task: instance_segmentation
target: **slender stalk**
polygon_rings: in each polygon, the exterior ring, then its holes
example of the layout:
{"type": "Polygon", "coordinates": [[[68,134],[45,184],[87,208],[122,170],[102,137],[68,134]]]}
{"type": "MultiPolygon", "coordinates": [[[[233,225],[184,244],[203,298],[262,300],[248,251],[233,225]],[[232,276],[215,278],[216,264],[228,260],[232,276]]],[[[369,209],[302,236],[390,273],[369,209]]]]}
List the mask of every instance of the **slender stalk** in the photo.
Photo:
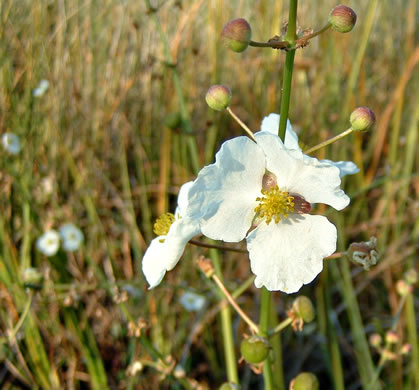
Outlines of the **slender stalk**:
{"type": "Polygon", "coordinates": [[[278,324],[274,329],[269,332],[269,335],[270,337],[275,335],[275,334],[279,333],[284,329],[289,326],[292,322],[292,320],[291,318],[287,318],[287,319],[278,324]]]}
{"type": "Polygon", "coordinates": [[[194,240],[190,240],[189,243],[190,244],[201,247],[208,248],[223,250],[242,253],[247,253],[248,251],[244,249],[234,248],[212,244],[202,243],[198,241],[194,240]]]}
{"type": "Polygon", "coordinates": [[[247,315],[240,307],[229,292],[220,279],[215,273],[212,277],[212,278],[231,305],[242,318],[249,326],[252,330],[252,331],[256,333],[260,332],[258,327],[247,315]]]}
{"type": "Polygon", "coordinates": [[[304,151],[305,154],[309,154],[322,148],[339,140],[350,134],[354,131],[351,127],[340,134],[325,141],[304,151]]]}
{"type": "MultiPolygon", "coordinates": [[[[238,372],[237,368],[233,334],[232,328],[231,311],[229,306],[226,306],[221,309],[221,319],[222,331],[224,343],[224,351],[226,362],[227,373],[228,381],[239,384],[238,372]]],[[[222,272],[218,250],[212,249],[210,251],[210,255],[213,262],[216,275],[222,280],[222,272]]]]}
{"type": "MultiPolygon", "coordinates": [[[[268,332],[270,315],[271,301],[271,294],[265,287],[261,287],[261,305],[260,312],[259,335],[262,337],[268,337],[268,332]]],[[[274,388],[273,380],[272,363],[271,359],[268,354],[268,356],[264,362],[263,370],[263,374],[265,383],[264,390],[273,390],[274,388]]]]}
{"type": "Polygon", "coordinates": [[[231,107],[227,107],[227,110],[229,113],[238,123],[245,131],[254,142],[256,142],[256,140],[253,133],[240,119],[230,108],[231,107]]]}

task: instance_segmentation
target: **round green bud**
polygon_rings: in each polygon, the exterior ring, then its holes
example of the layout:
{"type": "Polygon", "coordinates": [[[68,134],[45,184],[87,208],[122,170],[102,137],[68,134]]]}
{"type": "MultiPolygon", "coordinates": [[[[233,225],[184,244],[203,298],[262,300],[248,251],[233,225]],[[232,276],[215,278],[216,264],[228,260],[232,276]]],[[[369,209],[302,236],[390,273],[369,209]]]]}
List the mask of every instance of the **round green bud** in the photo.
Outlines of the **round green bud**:
{"type": "Polygon", "coordinates": [[[243,340],[240,347],[241,353],[243,357],[246,361],[250,363],[255,364],[259,363],[263,361],[267,358],[269,351],[269,345],[266,339],[259,336],[254,335],[243,340]]]}
{"type": "Polygon", "coordinates": [[[304,296],[300,296],[296,298],[296,299],[293,303],[292,307],[296,315],[300,318],[306,323],[309,323],[313,321],[315,317],[315,311],[313,305],[311,301],[308,297],[304,296]]]}
{"type": "Polygon", "coordinates": [[[227,47],[236,52],[242,52],[246,50],[251,40],[251,28],[249,24],[246,20],[242,18],[238,18],[230,21],[224,26],[222,31],[221,36],[227,47]]]}
{"type": "Polygon", "coordinates": [[[228,382],[224,382],[219,388],[219,390],[240,390],[240,385],[234,383],[228,382]]]}
{"type": "Polygon", "coordinates": [[[221,111],[227,108],[231,102],[232,96],[231,92],[229,88],[223,85],[214,85],[209,88],[206,94],[205,98],[207,103],[209,107],[217,111],[221,111]]]}
{"type": "Polygon", "coordinates": [[[385,336],[385,339],[388,344],[396,344],[398,343],[400,338],[396,332],[390,330],[390,331],[387,332],[385,336]]]}
{"type": "Polygon", "coordinates": [[[290,390],[318,390],[319,388],[319,383],[317,378],[314,374],[307,372],[302,372],[304,373],[300,373],[291,383],[290,386],[290,390]]]}
{"type": "Polygon", "coordinates": [[[341,33],[346,33],[352,30],[355,25],[357,18],[356,13],[350,8],[344,5],[337,5],[331,12],[329,16],[329,22],[332,26],[333,29],[341,33]]]}
{"type": "Polygon", "coordinates": [[[351,113],[350,118],[351,128],[356,131],[366,131],[370,129],[374,124],[376,119],[375,115],[373,111],[367,107],[358,107],[351,113]]]}
{"type": "Polygon", "coordinates": [[[175,129],[179,128],[182,122],[182,117],[180,113],[178,112],[173,112],[169,114],[168,114],[165,119],[165,125],[170,129],[175,129]]]}
{"type": "Polygon", "coordinates": [[[416,283],[418,279],[418,274],[416,270],[412,268],[413,269],[411,269],[405,273],[405,278],[407,283],[411,285],[416,284],[416,283]]]}
{"type": "Polygon", "coordinates": [[[24,287],[26,288],[30,288],[38,290],[42,288],[43,280],[43,275],[35,268],[29,267],[24,270],[23,275],[23,279],[24,287]]]}

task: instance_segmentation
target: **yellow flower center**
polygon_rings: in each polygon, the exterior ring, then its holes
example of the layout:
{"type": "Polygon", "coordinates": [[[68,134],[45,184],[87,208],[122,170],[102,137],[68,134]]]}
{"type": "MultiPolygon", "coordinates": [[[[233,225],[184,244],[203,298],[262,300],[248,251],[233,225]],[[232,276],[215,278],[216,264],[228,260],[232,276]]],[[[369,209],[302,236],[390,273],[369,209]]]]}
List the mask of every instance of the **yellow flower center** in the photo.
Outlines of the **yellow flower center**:
{"type": "Polygon", "coordinates": [[[268,189],[262,189],[261,191],[264,197],[258,197],[255,199],[261,203],[255,208],[256,215],[260,218],[264,218],[266,223],[269,224],[273,219],[277,224],[283,218],[288,218],[288,214],[294,212],[294,197],[289,195],[289,193],[284,191],[279,190],[278,186],[276,185],[268,189]]]}
{"type": "Polygon", "coordinates": [[[160,236],[163,235],[167,235],[171,226],[175,220],[175,216],[171,213],[167,212],[167,213],[161,215],[156,221],[153,227],[153,231],[156,235],[160,236]]]}

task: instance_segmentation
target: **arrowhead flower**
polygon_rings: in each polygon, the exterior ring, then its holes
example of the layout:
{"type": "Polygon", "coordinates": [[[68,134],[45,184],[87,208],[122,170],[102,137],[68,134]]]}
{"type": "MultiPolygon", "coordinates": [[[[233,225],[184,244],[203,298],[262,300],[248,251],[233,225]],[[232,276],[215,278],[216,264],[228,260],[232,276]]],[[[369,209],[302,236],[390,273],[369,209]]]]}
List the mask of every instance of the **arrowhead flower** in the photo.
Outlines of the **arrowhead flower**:
{"type": "MultiPolygon", "coordinates": [[[[349,198],[340,188],[340,170],[331,164],[304,155],[298,147],[288,149],[277,135],[272,134],[268,131],[261,131],[255,134],[257,144],[246,137],[238,137],[225,142],[217,154],[215,163],[202,169],[189,192],[189,216],[194,220],[198,220],[202,234],[212,239],[230,242],[238,242],[246,238],[252,271],[256,276],[255,283],[256,287],[264,286],[269,290],[279,290],[289,293],[297,292],[303,284],[310,283],[323,268],[323,258],[336,251],[337,230],[324,216],[309,214],[312,203],[325,203],[340,211],[349,204],[349,198]]],[[[295,137],[286,143],[296,142],[295,137]]],[[[293,136],[289,128],[287,134],[293,136]]]]}
{"type": "MultiPolygon", "coordinates": [[[[341,178],[347,175],[357,174],[360,170],[354,162],[350,161],[342,161],[334,162],[330,160],[320,160],[321,162],[329,164],[335,166],[339,169],[341,178]]],[[[271,113],[271,114],[263,119],[261,126],[261,132],[268,132],[275,135],[278,133],[278,129],[279,125],[280,115],[275,113],[271,113]]],[[[284,144],[287,149],[292,149],[301,150],[298,141],[298,137],[293,129],[289,120],[288,119],[287,123],[285,139],[284,144]]],[[[304,155],[304,160],[313,159],[310,156],[304,155]]]]}
{"type": "Polygon", "coordinates": [[[142,263],[142,270],[151,289],[160,284],[166,272],[171,270],[176,266],[184,251],[185,247],[189,240],[200,232],[198,221],[195,221],[190,218],[188,212],[188,194],[193,182],[188,182],[181,187],[178,198],[178,205],[174,215],[170,213],[165,214],[159,218],[154,226],[154,231],[159,236],[152,241],[143,258],[142,263]]]}

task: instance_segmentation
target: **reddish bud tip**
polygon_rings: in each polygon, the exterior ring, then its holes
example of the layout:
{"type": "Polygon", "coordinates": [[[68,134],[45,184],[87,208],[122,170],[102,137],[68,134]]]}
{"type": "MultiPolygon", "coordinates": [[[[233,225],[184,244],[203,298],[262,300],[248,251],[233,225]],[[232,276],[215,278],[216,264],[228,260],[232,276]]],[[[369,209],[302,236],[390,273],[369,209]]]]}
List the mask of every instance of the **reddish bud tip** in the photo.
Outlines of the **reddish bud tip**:
{"type": "Polygon", "coordinates": [[[329,22],[332,26],[333,29],[337,31],[342,33],[346,33],[352,30],[355,25],[357,17],[354,11],[350,8],[344,5],[337,5],[331,12],[329,16],[329,22]]]}
{"type": "Polygon", "coordinates": [[[209,107],[217,111],[221,111],[227,108],[231,102],[232,96],[231,92],[229,88],[223,85],[214,85],[209,88],[206,94],[205,98],[207,103],[209,107]]]}
{"type": "Polygon", "coordinates": [[[251,28],[249,24],[246,20],[242,18],[238,18],[230,21],[224,26],[221,35],[223,40],[230,49],[236,52],[243,52],[248,46],[251,40],[251,28]]]}
{"type": "Polygon", "coordinates": [[[351,113],[350,117],[350,121],[352,129],[356,131],[366,131],[370,129],[374,124],[376,120],[375,114],[372,110],[367,107],[358,107],[351,113]]]}

